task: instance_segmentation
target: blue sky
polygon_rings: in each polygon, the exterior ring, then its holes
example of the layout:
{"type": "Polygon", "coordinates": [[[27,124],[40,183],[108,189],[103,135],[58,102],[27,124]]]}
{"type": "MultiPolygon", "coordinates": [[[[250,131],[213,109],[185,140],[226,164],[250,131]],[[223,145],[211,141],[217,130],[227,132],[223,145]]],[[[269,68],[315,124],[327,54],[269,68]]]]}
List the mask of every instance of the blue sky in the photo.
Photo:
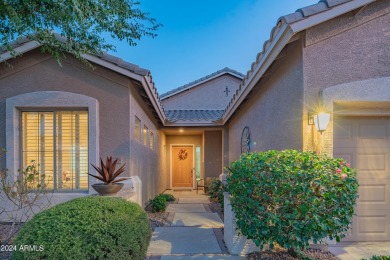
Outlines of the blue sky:
{"type": "Polygon", "coordinates": [[[154,38],[147,37],[141,39],[136,47],[130,47],[124,42],[108,40],[116,46],[117,51],[112,54],[132,63],[136,64],[151,71],[154,82],[160,94],[212,73],[225,67],[229,67],[245,74],[249,69],[256,56],[262,50],[263,42],[269,38],[271,30],[280,16],[293,12],[298,8],[317,3],[319,0],[141,0],[141,9],[150,13],[153,18],[163,25],[157,32],[158,36],[154,38]]]}

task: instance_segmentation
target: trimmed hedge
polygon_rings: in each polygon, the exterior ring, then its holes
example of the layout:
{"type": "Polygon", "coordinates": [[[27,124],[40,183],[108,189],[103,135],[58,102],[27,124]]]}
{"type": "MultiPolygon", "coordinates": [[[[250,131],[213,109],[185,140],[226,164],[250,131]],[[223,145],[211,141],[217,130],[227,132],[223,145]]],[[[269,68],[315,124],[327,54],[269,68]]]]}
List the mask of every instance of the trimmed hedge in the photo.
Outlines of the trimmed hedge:
{"type": "Polygon", "coordinates": [[[272,247],[274,242],[285,248],[297,251],[308,246],[311,239],[315,243],[326,237],[339,241],[344,236],[352,220],[357,196],[358,183],[356,177],[356,171],[351,169],[342,159],[334,159],[324,155],[319,155],[313,152],[301,152],[294,150],[286,150],[282,151],[273,151],[245,154],[237,161],[233,162],[230,169],[232,173],[227,177],[228,189],[231,195],[231,204],[236,217],[236,223],[238,228],[242,233],[261,247],[268,244],[272,247]]]}
{"type": "Polygon", "coordinates": [[[14,252],[13,259],[144,259],[151,236],[151,232],[147,216],[143,209],[137,204],[118,198],[95,196],[88,196],[57,205],[36,215],[29,221],[25,223],[15,239],[14,244],[18,248],[22,245],[34,245],[43,246],[43,250],[31,251],[27,250],[23,251],[19,250],[14,252]]]}

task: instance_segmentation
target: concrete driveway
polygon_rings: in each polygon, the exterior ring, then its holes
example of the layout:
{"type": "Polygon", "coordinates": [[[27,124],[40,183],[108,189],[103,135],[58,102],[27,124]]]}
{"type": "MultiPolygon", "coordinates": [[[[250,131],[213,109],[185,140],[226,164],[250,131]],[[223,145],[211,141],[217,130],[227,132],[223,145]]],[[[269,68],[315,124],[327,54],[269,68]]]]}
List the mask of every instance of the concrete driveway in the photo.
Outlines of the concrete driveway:
{"type": "Polygon", "coordinates": [[[390,242],[342,242],[335,245],[329,245],[328,249],[331,253],[337,257],[342,260],[359,260],[363,258],[368,259],[374,255],[378,255],[376,256],[383,255],[390,256],[390,242]]]}

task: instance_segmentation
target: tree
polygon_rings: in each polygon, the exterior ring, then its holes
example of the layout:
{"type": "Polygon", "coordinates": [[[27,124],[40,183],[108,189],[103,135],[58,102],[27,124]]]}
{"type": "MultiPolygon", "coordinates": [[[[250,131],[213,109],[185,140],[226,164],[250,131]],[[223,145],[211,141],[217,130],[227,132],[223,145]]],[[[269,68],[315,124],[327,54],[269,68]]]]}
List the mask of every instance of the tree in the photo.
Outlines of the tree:
{"type": "Polygon", "coordinates": [[[73,54],[78,59],[89,64],[81,55],[86,53],[97,54],[110,50],[115,51],[115,47],[105,41],[104,34],[108,35],[115,39],[124,40],[131,46],[135,46],[137,40],[144,36],[156,37],[155,31],[162,25],[138,8],[141,3],[130,0],[85,0],[81,1],[75,0],[0,0],[0,43],[3,49],[11,52],[14,57],[18,55],[14,49],[13,41],[25,39],[36,41],[41,45],[41,51],[49,53],[60,63],[67,53],[73,54]]]}

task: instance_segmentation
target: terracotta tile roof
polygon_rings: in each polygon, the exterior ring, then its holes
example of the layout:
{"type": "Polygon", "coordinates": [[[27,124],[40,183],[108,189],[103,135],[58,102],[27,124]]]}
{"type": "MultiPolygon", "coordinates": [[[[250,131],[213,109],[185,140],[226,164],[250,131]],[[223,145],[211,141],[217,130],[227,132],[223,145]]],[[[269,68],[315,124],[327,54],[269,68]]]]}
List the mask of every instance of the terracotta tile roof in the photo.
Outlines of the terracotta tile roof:
{"type": "MultiPolygon", "coordinates": [[[[143,76],[149,75],[150,71],[146,69],[141,68],[138,66],[134,64],[125,61],[118,57],[111,55],[107,53],[104,53],[100,54],[94,54],[93,56],[97,57],[103,60],[130,71],[136,74],[143,76]]],[[[16,48],[22,46],[22,45],[32,41],[31,39],[25,36],[24,36],[15,41],[11,42],[10,45],[14,48],[16,48]]],[[[64,37],[58,34],[59,33],[54,33],[55,37],[59,40],[63,42],[66,42],[66,37],[64,37]]],[[[8,50],[3,46],[0,50],[0,54],[7,52],[8,50]]],[[[39,48],[39,45],[35,46],[39,48]]]]}
{"type": "MultiPolygon", "coordinates": [[[[95,62],[99,60],[104,61],[135,74],[142,76],[148,86],[144,86],[144,88],[149,88],[150,92],[154,97],[157,106],[156,110],[159,110],[161,113],[160,118],[163,122],[165,115],[158,92],[156,88],[151,74],[149,70],[140,67],[132,63],[127,62],[120,58],[106,53],[100,54],[93,54],[83,55],[87,60],[91,59],[87,56],[89,55],[98,59],[90,62],[95,62]]],[[[14,48],[23,47],[23,45],[34,43],[34,41],[29,38],[25,36],[14,41],[9,44],[14,48]]],[[[66,37],[54,32],[55,37],[62,42],[66,42],[66,37]]],[[[40,43],[39,45],[36,41],[27,51],[40,47],[40,43]]],[[[8,52],[7,48],[3,46],[4,47],[0,47],[0,55],[8,52]]],[[[105,64],[101,66],[106,66],[105,64]]],[[[1,58],[0,62],[2,62],[1,58]]]]}
{"type": "Polygon", "coordinates": [[[283,19],[288,24],[302,20],[311,16],[322,12],[327,11],[336,6],[339,5],[349,2],[354,1],[352,0],[322,0],[317,3],[312,5],[301,8],[297,10],[293,13],[285,15],[279,18],[279,21],[283,19]]]}
{"type": "Polygon", "coordinates": [[[169,96],[173,96],[171,95],[177,94],[185,90],[192,88],[209,79],[228,73],[242,79],[245,75],[235,70],[226,67],[213,73],[196,80],[179,87],[167,92],[160,95],[161,99],[167,98],[169,96]]]}
{"type": "Polygon", "coordinates": [[[177,121],[216,121],[220,120],[224,111],[225,110],[165,110],[165,112],[167,116],[168,121],[172,122],[177,121]]]}
{"type": "Polygon", "coordinates": [[[94,55],[96,56],[103,60],[111,63],[128,70],[142,76],[145,76],[150,75],[150,71],[146,69],[140,67],[136,65],[125,61],[120,58],[117,57],[109,54],[108,53],[104,53],[101,55],[94,55]]]}

